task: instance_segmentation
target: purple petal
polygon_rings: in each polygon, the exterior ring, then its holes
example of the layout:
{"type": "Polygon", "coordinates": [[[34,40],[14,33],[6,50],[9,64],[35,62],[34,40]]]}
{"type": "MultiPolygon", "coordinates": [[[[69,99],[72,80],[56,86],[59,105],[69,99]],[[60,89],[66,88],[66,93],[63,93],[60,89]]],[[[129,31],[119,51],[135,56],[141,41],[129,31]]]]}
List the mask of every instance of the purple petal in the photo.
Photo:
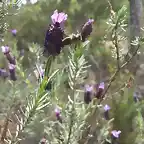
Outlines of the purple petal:
{"type": "Polygon", "coordinates": [[[51,17],[53,23],[54,25],[57,21],[58,14],[58,10],[55,10],[52,16],[51,17]]]}
{"type": "Polygon", "coordinates": [[[60,13],[59,14],[57,20],[57,22],[61,23],[66,21],[68,16],[68,15],[62,12],[60,13]]]}
{"type": "Polygon", "coordinates": [[[14,29],[10,31],[13,33],[11,34],[16,34],[18,32],[16,31],[18,30],[14,29]]]}
{"type": "Polygon", "coordinates": [[[119,138],[119,136],[121,132],[121,131],[114,130],[111,132],[112,134],[115,138],[119,138]]]}
{"type": "Polygon", "coordinates": [[[87,85],[85,85],[85,90],[90,92],[91,91],[93,90],[93,86],[87,85]]]}
{"type": "Polygon", "coordinates": [[[111,109],[109,105],[106,104],[104,107],[104,109],[105,111],[109,111],[111,109]]]}
{"type": "Polygon", "coordinates": [[[9,64],[9,68],[10,70],[14,70],[16,66],[13,64],[9,64]]]}
{"type": "Polygon", "coordinates": [[[60,114],[60,109],[59,108],[55,108],[55,112],[57,116],[58,115],[60,114]]]}
{"type": "Polygon", "coordinates": [[[42,77],[44,74],[45,70],[40,66],[39,68],[40,76],[42,77]]]}
{"type": "Polygon", "coordinates": [[[52,16],[51,15],[52,22],[54,25],[57,21],[59,23],[62,28],[63,28],[64,23],[67,19],[68,15],[62,12],[60,13],[58,13],[58,10],[55,10],[52,16]]]}
{"type": "Polygon", "coordinates": [[[104,82],[101,82],[99,85],[99,89],[104,89],[104,82]]]}
{"type": "Polygon", "coordinates": [[[89,19],[88,22],[88,24],[92,24],[94,21],[94,19],[89,19]]]}
{"type": "Polygon", "coordinates": [[[7,46],[3,46],[1,47],[3,54],[4,52],[4,54],[9,52],[9,47],[7,46]]]}

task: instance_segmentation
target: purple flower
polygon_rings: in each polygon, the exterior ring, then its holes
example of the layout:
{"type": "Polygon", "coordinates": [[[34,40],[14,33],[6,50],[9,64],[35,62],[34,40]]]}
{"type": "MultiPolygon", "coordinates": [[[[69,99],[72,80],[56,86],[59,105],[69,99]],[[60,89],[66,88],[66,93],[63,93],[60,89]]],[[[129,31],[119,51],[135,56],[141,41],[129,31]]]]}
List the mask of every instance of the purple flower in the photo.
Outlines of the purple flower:
{"type": "Polygon", "coordinates": [[[94,21],[93,19],[89,19],[84,25],[82,28],[81,34],[82,38],[82,41],[86,41],[84,40],[91,34],[92,30],[92,25],[94,21]]]}
{"type": "Polygon", "coordinates": [[[13,64],[9,64],[10,79],[12,80],[15,81],[17,80],[15,70],[15,65],[13,64]]]}
{"type": "Polygon", "coordinates": [[[54,25],[58,23],[63,30],[64,27],[64,23],[67,19],[68,15],[62,12],[58,13],[58,10],[55,10],[52,16],[51,15],[52,22],[54,25]]]}
{"type": "Polygon", "coordinates": [[[104,116],[106,120],[109,120],[109,114],[110,106],[109,105],[105,105],[104,108],[104,116]]]}
{"type": "Polygon", "coordinates": [[[60,26],[56,25],[55,26],[53,25],[49,27],[47,31],[45,36],[44,49],[43,55],[46,56],[51,55],[55,55],[53,56],[60,54],[61,50],[61,49],[63,46],[62,42],[64,34],[64,32],[61,28],[60,26]]]}
{"type": "Polygon", "coordinates": [[[87,105],[88,104],[91,102],[92,98],[91,99],[93,88],[93,86],[89,85],[85,85],[84,99],[84,101],[87,105]]]}
{"type": "Polygon", "coordinates": [[[62,119],[60,114],[61,112],[59,108],[55,108],[55,113],[57,120],[61,123],[62,123],[62,119]]]}
{"type": "Polygon", "coordinates": [[[15,57],[14,57],[9,53],[5,54],[5,55],[10,64],[14,64],[15,66],[16,62],[15,57]]]}
{"type": "Polygon", "coordinates": [[[101,82],[98,86],[97,93],[96,91],[95,97],[99,99],[103,98],[102,97],[102,96],[104,89],[105,85],[104,82],[101,82]]]}
{"type": "Polygon", "coordinates": [[[116,130],[113,130],[111,133],[114,139],[115,138],[119,138],[119,136],[121,132],[122,131],[117,130],[119,131],[116,130]]]}
{"type": "Polygon", "coordinates": [[[109,111],[111,109],[109,105],[106,104],[104,107],[104,109],[105,111],[109,111]]]}
{"type": "Polygon", "coordinates": [[[15,57],[13,57],[10,53],[9,47],[7,46],[2,46],[1,48],[3,53],[4,53],[6,57],[9,62],[9,63],[14,64],[16,64],[15,57]]]}
{"type": "Polygon", "coordinates": [[[4,69],[0,69],[0,76],[4,78],[8,77],[9,75],[9,73],[4,69]]]}
{"type": "Polygon", "coordinates": [[[18,30],[15,29],[11,30],[11,33],[14,35],[12,36],[16,36],[17,31],[18,30]]]}
{"type": "Polygon", "coordinates": [[[10,52],[9,47],[7,46],[2,46],[1,48],[3,53],[6,54],[10,52]]]}

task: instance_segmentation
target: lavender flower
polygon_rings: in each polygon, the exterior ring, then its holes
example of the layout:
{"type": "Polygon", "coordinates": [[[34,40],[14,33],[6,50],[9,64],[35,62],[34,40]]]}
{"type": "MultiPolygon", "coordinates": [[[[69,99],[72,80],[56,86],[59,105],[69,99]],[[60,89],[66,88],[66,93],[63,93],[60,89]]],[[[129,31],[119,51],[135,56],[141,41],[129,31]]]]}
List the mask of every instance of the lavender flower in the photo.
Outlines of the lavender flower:
{"type": "Polygon", "coordinates": [[[119,131],[115,130],[113,130],[111,133],[113,138],[117,138],[115,139],[119,138],[119,136],[121,132],[122,131],[117,130],[119,131]]]}
{"type": "Polygon", "coordinates": [[[83,43],[87,37],[91,34],[92,30],[92,25],[94,21],[93,19],[89,19],[84,25],[82,28],[81,34],[82,38],[83,43]]]}
{"type": "Polygon", "coordinates": [[[6,54],[10,52],[9,47],[7,46],[2,46],[1,49],[4,54],[6,54]]]}
{"type": "Polygon", "coordinates": [[[55,113],[57,120],[61,123],[62,123],[62,119],[60,114],[61,112],[59,108],[55,108],[55,113]]]}
{"type": "Polygon", "coordinates": [[[93,89],[93,86],[89,85],[85,85],[84,99],[84,101],[87,105],[88,104],[91,102],[92,98],[91,97],[93,89]]]}
{"type": "Polygon", "coordinates": [[[16,75],[15,69],[15,65],[11,64],[9,64],[10,79],[14,81],[16,81],[17,80],[16,75]]]}
{"type": "Polygon", "coordinates": [[[104,116],[106,120],[109,120],[109,114],[110,106],[106,104],[104,107],[104,116]]]}
{"type": "Polygon", "coordinates": [[[44,47],[44,53],[43,51],[44,56],[52,55],[56,55],[60,54],[61,49],[63,46],[62,39],[63,41],[64,32],[63,30],[64,26],[64,22],[65,22],[67,18],[67,14],[63,13],[64,12],[58,13],[58,11],[56,10],[51,17],[53,24],[49,26],[49,27],[46,33],[44,45],[45,49],[44,47]]]}
{"type": "Polygon", "coordinates": [[[9,62],[9,63],[14,64],[16,64],[15,57],[13,57],[10,53],[9,47],[7,46],[3,46],[1,47],[2,51],[6,57],[9,62]]]}
{"type": "Polygon", "coordinates": [[[14,35],[12,36],[16,36],[17,31],[18,30],[15,29],[11,30],[11,33],[14,35]]]}
{"type": "Polygon", "coordinates": [[[9,73],[4,69],[0,69],[0,76],[4,78],[8,77],[9,75],[9,73]]]}
{"type": "Polygon", "coordinates": [[[101,99],[102,97],[102,95],[104,90],[104,86],[105,86],[104,82],[101,82],[98,87],[98,89],[95,95],[96,98],[101,99]]]}
{"type": "Polygon", "coordinates": [[[68,15],[62,12],[58,13],[58,9],[57,11],[56,9],[51,17],[53,25],[58,25],[58,23],[63,30],[64,27],[64,23],[67,19],[68,15]]]}

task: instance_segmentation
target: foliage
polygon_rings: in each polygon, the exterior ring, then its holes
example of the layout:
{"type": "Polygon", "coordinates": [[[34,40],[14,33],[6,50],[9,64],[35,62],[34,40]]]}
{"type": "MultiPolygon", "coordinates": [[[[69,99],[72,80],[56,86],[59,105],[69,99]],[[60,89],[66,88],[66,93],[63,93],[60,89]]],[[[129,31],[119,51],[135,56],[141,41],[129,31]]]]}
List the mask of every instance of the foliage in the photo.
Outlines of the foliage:
{"type": "MultiPolygon", "coordinates": [[[[3,2],[1,6],[0,24],[1,46],[5,45],[9,45],[12,53],[16,58],[16,70],[17,80],[13,81],[9,79],[0,78],[0,102],[1,114],[0,118],[1,132],[1,143],[29,143],[33,144],[38,143],[43,138],[48,140],[48,143],[77,144],[95,144],[93,143],[101,144],[114,143],[127,144],[138,144],[143,143],[143,100],[139,100],[138,102],[134,102],[134,98],[135,88],[133,74],[128,70],[127,66],[143,45],[141,38],[134,41],[133,44],[137,45],[137,49],[127,61],[125,57],[129,52],[126,43],[128,43],[128,21],[129,15],[127,2],[121,1],[119,4],[112,0],[110,2],[103,0],[96,2],[92,0],[68,0],[41,0],[34,4],[29,4],[23,5],[19,8],[20,3],[11,3],[7,4],[3,2]],[[65,46],[60,54],[56,57],[50,56],[46,58],[42,57],[43,44],[45,33],[50,22],[50,16],[55,9],[64,10],[70,18],[66,26],[65,33],[69,35],[80,29],[79,25],[82,25],[88,17],[95,18],[96,22],[93,29],[93,33],[87,41],[65,46]],[[84,86],[91,83],[95,88],[92,94],[92,102],[86,105],[84,101],[84,86]],[[96,86],[101,82],[105,82],[105,88],[102,94],[103,98],[97,99],[94,94],[98,92],[96,86]],[[110,106],[109,115],[109,119],[105,120],[105,114],[104,107],[106,103],[110,106]],[[115,140],[111,133],[114,130],[121,130],[120,137],[115,140]],[[37,75],[40,75],[40,66],[45,68],[44,76],[37,79],[37,75]],[[62,111],[60,117],[57,117],[55,111],[56,108],[62,111]],[[10,31],[12,29],[17,29],[17,33],[14,37],[10,31]],[[45,89],[48,84],[52,84],[50,90],[45,89]],[[20,55],[21,50],[24,50],[24,55],[20,55]]],[[[9,64],[1,51],[0,56],[0,68],[7,68],[9,64]]]]}

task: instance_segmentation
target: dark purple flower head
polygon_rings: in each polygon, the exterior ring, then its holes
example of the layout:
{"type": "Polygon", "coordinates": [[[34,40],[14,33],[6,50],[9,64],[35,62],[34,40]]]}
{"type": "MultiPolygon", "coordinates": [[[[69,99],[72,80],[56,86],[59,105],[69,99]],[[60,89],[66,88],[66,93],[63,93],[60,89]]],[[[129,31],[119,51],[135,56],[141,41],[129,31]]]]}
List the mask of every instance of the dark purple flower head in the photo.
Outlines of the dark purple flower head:
{"type": "Polygon", "coordinates": [[[106,104],[104,107],[104,111],[109,111],[111,109],[109,105],[106,104]]]}
{"type": "Polygon", "coordinates": [[[16,64],[16,60],[14,56],[13,56],[9,53],[5,54],[5,55],[10,64],[14,64],[15,65],[16,64]]]}
{"type": "Polygon", "coordinates": [[[111,133],[114,138],[119,138],[119,136],[121,132],[122,131],[117,130],[119,131],[115,130],[113,130],[111,133]]]}
{"type": "Polygon", "coordinates": [[[56,55],[60,54],[61,49],[63,45],[62,42],[64,34],[64,31],[60,28],[62,27],[55,26],[51,25],[53,26],[50,26],[46,33],[44,45],[45,48],[43,53],[46,57],[49,53],[49,55],[56,55]]]}
{"type": "Polygon", "coordinates": [[[92,98],[91,99],[93,88],[93,86],[91,85],[85,85],[84,97],[84,101],[87,105],[88,104],[91,102],[92,98]]]}
{"type": "Polygon", "coordinates": [[[58,13],[58,9],[57,11],[56,9],[51,17],[53,25],[58,25],[59,23],[59,25],[63,30],[64,27],[64,23],[67,19],[68,15],[62,12],[58,13]]]}
{"type": "Polygon", "coordinates": [[[16,29],[12,29],[11,32],[13,35],[14,36],[16,36],[17,30],[16,29]]]}
{"type": "Polygon", "coordinates": [[[17,79],[16,77],[15,68],[16,66],[13,64],[9,64],[10,79],[14,81],[18,80],[17,79]]]}
{"type": "Polygon", "coordinates": [[[3,53],[6,54],[10,52],[10,50],[8,46],[2,46],[1,48],[3,53]]]}
{"type": "Polygon", "coordinates": [[[104,118],[107,120],[109,120],[109,114],[110,106],[109,105],[105,105],[104,108],[104,118]]]}
{"type": "Polygon", "coordinates": [[[102,95],[104,90],[104,86],[105,86],[104,82],[101,82],[98,86],[97,91],[95,95],[95,97],[99,99],[103,97],[101,97],[102,95]]]}
{"type": "Polygon", "coordinates": [[[4,69],[0,69],[0,76],[4,78],[8,77],[9,75],[9,73],[4,69]]]}
{"type": "Polygon", "coordinates": [[[82,41],[86,41],[84,40],[91,34],[92,30],[92,25],[94,21],[93,19],[89,19],[84,25],[82,28],[81,34],[82,38],[82,41]]]}

